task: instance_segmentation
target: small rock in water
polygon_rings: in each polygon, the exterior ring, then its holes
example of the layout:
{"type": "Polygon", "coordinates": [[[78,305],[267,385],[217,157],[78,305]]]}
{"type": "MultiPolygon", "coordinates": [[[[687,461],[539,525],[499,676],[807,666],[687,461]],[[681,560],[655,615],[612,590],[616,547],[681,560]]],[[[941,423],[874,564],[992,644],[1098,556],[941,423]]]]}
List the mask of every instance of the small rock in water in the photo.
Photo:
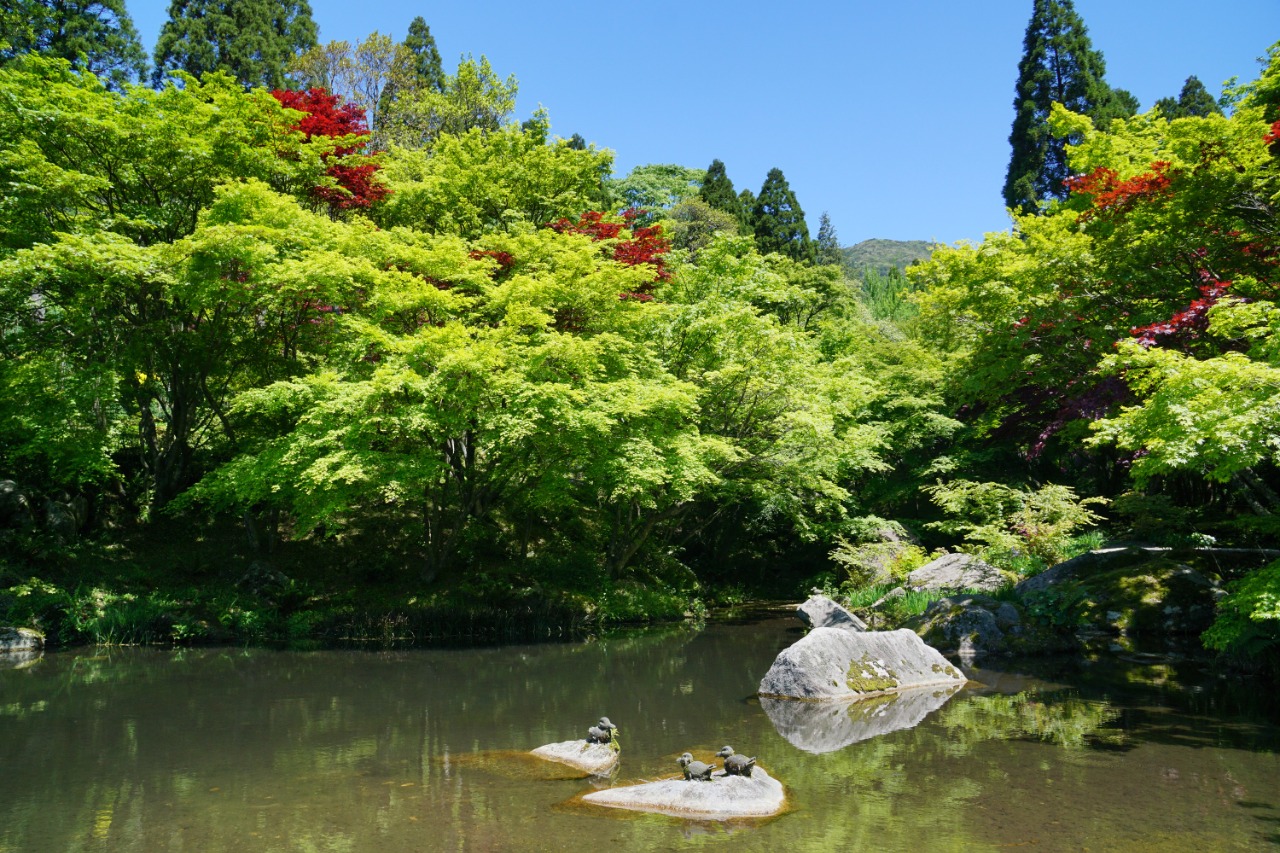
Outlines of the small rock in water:
{"type": "Polygon", "coordinates": [[[598,775],[607,773],[617,764],[619,753],[608,743],[592,743],[580,739],[544,745],[532,750],[532,754],[544,759],[561,763],[598,775]]]}
{"type": "Polygon", "coordinates": [[[620,787],[590,793],[582,797],[583,801],[603,806],[685,817],[716,820],[771,816],[783,811],[785,804],[783,785],[757,766],[751,776],[715,776],[710,783],[672,779],[620,787]]]}

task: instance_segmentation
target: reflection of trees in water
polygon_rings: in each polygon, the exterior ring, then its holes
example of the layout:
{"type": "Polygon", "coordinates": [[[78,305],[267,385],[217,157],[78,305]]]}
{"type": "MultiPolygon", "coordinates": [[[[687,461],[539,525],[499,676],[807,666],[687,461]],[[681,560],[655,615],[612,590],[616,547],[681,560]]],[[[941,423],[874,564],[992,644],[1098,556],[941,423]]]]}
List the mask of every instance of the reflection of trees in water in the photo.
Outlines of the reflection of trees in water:
{"type": "Polygon", "coordinates": [[[988,740],[1033,739],[1077,749],[1092,744],[1118,745],[1123,742],[1124,732],[1110,727],[1120,716],[1120,712],[1104,701],[1085,700],[1075,696],[1063,696],[1031,690],[1015,694],[974,696],[951,704],[939,713],[938,722],[948,730],[960,755],[976,744],[988,740]]]}

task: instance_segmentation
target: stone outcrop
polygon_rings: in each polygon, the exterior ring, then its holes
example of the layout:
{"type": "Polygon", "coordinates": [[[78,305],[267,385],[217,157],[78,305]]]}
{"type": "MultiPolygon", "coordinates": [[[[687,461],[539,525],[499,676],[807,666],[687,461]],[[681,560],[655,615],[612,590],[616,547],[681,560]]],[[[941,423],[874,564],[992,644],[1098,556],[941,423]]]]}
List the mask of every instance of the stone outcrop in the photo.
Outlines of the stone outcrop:
{"type": "Polygon", "coordinates": [[[0,627],[0,653],[17,652],[28,652],[41,650],[44,646],[44,636],[37,631],[26,628],[0,627]]]}
{"type": "Polygon", "coordinates": [[[960,684],[902,690],[895,693],[837,705],[833,708],[831,703],[805,702],[783,699],[761,698],[762,708],[780,735],[798,749],[813,754],[823,754],[837,751],[855,743],[918,725],[929,714],[941,707],[961,688],[960,684]]]}
{"type": "Polygon", "coordinates": [[[842,606],[826,596],[815,593],[807,600],[797,607],[797,615],[809,628],[828,627],[859,631],[867,631],[867,626],[865,622],[842,606]]]}
{"type": "Polygon", "coordinates": [[[985,595],[957,595],[942,598],[932,603],[922,615],[907,621],[905,626],[919,634],[926,643],[945,653],[957,653],[966,663],[978,657],[1024,650],[1019,642],[1025,632],[1022,615],[1016,606],[1008,602],[1002,602],[985,595]]]}
{"type": "Polygon", "coordinates": [[[759,692],[762,697],[820,700],[852,700],[912,688],[966,683],[965,677],[936,650],[928,646],[913,631],[859,632],[836,628],[817,628],[780,653],[760,683],[759,692]]]}
{"type": "Polygon", "coordinates": [[[782,784],[757,765],[750,776],[728,776],[718,770],[710,781],[693,781],[681,779],[668,779],[634,785],[620,786],[583,795],[582,801],[602,806],[708,820],[721,820],[737,818],[768,817],[779,813],[785,808],[785,794],[782,784]]]}
{"type": "Polygon", "coordinates": [[[974,591],[991,592],[999,589],[1008,582],[1004,574],[997,568],[971,555],[965,554],[946,554],[910,573],[906,585],[915,590],[974,591]]]}
{"type": "MultiPolygon", "coordinates": [[[[1126,547],[1100,550],[1069,560],[1020,583],[1014,588],[1026,606],[1049,612],[1071,612],[1074,621],[1087,628],[1113,633],[1159,635],[1195,635],[1205,630],[1214,620],[1216,603],[1226,592],[1202,572],[1180,561],[1167,549],[1126,547]]],[[[1181,552],[1179,558],[1201,561],[1217,561],[1222,549],[1181,552]]]]}
{"type": "Polygon", "coordinates": [[[580,739],[543,745],[531,751],[533,755],[543,759],[564,764],[592,774],[602,775],[607,773],[617,764],[619,754],[612,744],[599,744],[580,739]]]}

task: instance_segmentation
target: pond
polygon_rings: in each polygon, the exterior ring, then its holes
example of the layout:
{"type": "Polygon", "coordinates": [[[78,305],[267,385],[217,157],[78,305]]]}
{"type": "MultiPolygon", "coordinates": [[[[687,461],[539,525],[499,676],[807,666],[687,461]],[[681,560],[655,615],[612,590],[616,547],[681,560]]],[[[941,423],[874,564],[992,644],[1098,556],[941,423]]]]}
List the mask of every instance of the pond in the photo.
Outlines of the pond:
{"type": "Polygon", "coordinates": [[[1280,717],[1274,697],[1222,676],[1190,658],[1137,656],[1015,663],[965,671],[978,683],[925,702],[778,708],[752,695],[777,652],[801,636],[797,620],[776,616],[614,636],[587,642],[454,650],[338,651],[95,649],[47,654],[26,668],[0,670],[0,853],[60,851],[312,851],[761,850],[994,850],[1031,845],[1043,850],[1208,851],[1273,849],[1280,841],[1280,717]],[[671,775],[680,752],[710,753],[727,743],[752,756],[787,788],[790,811],[765,821],[701,822],[623,812],[580,803],[575,798],[598,787],[671,775]],[[572,771],[521,754],[541,744],[579,737],[603,713],[618,725],[622,757],[614,778],[574,779],[572,771]]]}

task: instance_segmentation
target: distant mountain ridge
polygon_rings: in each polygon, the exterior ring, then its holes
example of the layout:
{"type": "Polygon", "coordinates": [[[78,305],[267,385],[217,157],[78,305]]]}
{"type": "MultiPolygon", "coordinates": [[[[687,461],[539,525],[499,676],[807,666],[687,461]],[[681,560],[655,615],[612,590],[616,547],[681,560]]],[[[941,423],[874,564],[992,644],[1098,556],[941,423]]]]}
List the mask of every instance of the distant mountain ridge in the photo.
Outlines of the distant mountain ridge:
{"type": "Polygon", "coordinates": [[[866,268],[872,268],[885,275],[891,267],[903,269],[918,260],[928,260],[936,244],[921,240],[904,241],[884,239],[869,239],[841,249],[842,264],[847,274],[853,277],[861,277],[866,268]]]}

